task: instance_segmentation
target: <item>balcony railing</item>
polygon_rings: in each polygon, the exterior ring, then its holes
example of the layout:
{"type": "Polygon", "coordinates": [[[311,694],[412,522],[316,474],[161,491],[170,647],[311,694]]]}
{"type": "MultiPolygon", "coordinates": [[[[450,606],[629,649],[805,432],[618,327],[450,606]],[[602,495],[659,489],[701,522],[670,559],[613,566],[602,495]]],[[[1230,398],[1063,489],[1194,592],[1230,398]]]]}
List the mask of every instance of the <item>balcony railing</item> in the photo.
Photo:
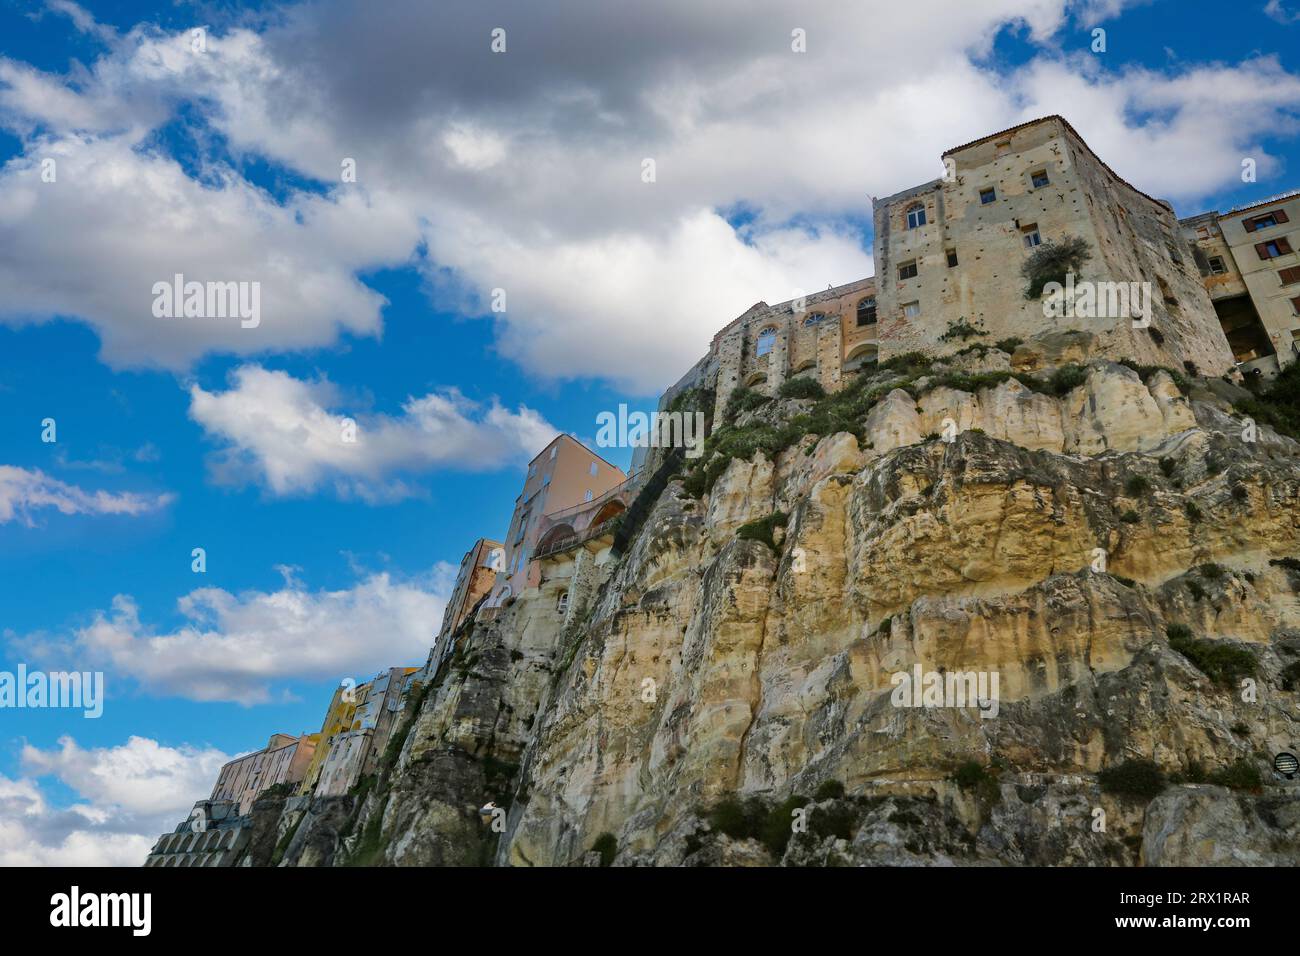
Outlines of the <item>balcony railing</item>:
{"type": "Polygon", "coordinates": [[[573,549],[601,536],[614,533],[622,519],[623,512],[595,526],[587,529],[580,533],[564,536],[553,541],[535,552],[533,556],[534,561],[565,551],[573,549]]]}

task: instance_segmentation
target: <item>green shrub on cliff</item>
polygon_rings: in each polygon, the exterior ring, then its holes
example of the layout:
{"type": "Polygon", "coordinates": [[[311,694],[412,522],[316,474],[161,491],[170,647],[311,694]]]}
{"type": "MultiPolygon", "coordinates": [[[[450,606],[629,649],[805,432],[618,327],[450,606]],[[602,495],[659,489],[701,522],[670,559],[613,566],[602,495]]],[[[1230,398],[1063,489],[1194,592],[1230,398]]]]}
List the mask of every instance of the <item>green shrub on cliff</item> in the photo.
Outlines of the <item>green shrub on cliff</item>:
{"type": "Polygon", "coordinates": [[[1126,761],[1098,772],[1098,781],[1103,791],[1124,797],[1152,799],[1165,789],[1167,781],[1162,771],[1150,760],[1139,759],[1126,761]]]}
{"type": "Polygon", "coordinates": [[[755,540],[764,543],[774,552],[778,551],[774,536],[776,527],[785,527],[788,521],[788,517],[784,512],[776,511],[763,518],[752,521],[742,525],[737,529],[737,538],[743,540],[755,540]]]}

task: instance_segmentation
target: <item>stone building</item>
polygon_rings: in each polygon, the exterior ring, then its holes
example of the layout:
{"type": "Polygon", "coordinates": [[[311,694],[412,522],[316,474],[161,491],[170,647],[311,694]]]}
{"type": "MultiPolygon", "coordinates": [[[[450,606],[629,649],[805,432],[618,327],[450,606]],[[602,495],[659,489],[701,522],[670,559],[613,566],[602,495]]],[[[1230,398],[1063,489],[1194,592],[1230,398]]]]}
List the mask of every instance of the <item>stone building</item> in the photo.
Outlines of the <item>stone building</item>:
{"type": "Polygon", "coordinates": [[[504,571],[506,566],[504,545],[500,542],[480,537],[462,559],[453,589],[445,609],[436,644],[443,644],[484,596],[492,590],[498,572],[504,571]]]}
{"type": "Polygon", "coordinates": [[[380,761],[422,670],[414,667],[394,667],[381,672],[371,680],[354,688],[341,688],[336,691],[322,731],[323,759],[312,770],[315,779],[309,790],[304,786],[303,792],[318,797],[346,795],[364,776],[377,772],[380,761]]]}
{"type": "Polygon", "coordinates": [[[271,736],[266,747],[228,762],[222,767],[209,799],[213,801],[234,803],[240,815],[247,814],[258,796],[271,787],[283,784],[296,786],[302,781],[314,754],[319,738],[319,734],[306,734],[297,736],[278,733],[271,736]]]}
{"type": "Polygon", "coordinates": [[[831,392],[841,385],[843,373],[877,361],[877,322],[876,281],[871,277],[770,306],[760,301],[715,334],[710,347],[711,378],[716,384],[715,421],[719,418],[732,391],[741,386],[772,394],[789,378],[808,375],[831,392]]]}
{"type": "MultiPolygon", "coordinates": [[[[1193,252],[1171,205],[1141,192],[1112,172],[1062,116],[1050,116],[1006,129],[944,152],[944,176],[873,201],[875,276],[775,306],[760,302],[715,334],[708,356],[691,371],[692,382],[715,386],[715,421],[738,386],[773,394],[788,378],[808,374],[832,391],[863,365],[913,351],[939,356],[978,342],[1026,340],[1056,332],[1084,331],[1094,335],[1097,355],[1213,375],[1229,373],[1236,363],[1193,252]],[[1088,256],[1077,263],[1067,300],[1053,315],[1041,297],[1027,297],[1022,267],[1045,243],[1064,244],[1072,239],[1083,243],[1088,256]],[[1118,301],[1115,296],[1128,290],[1148,292],[1149,300],[1118,301]]],[[[1269,305],[1275,326],[1285,325],[1284,304],[1269,305]]]]}
{"type": "Polygon", "coordinates": [[[1195,260],[1239,367],[1245,372],[1257,371],[1268,378],[1295,360],[1300,349],[1300,246],[1300,193],[1293,193],[1223,213],[1209,212],[1180,221],[1186,241],[1192,245],[1195,260]]]}

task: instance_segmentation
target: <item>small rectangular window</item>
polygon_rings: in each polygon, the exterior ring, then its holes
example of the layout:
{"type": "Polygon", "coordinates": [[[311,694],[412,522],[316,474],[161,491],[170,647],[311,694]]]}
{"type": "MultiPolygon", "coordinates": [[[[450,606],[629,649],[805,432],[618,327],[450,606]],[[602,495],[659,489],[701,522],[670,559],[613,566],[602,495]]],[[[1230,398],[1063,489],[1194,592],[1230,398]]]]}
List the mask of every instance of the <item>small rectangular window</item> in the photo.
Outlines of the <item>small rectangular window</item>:
{"type": "Polygon", "coordinates": [[[947,264],[949,268],[958,266],[958,258],[955,249],[950,249],[946,251],[947,264]]]}
{"type": "Polygon", "coordinates": [[[1243,225],[1247,232],[1251,232],[1272,227],[1290,221],[1283,209],[1278,209],[1243,221],[1243,225]]]}
{"type": "Polygon", "coordinates": [[[589,489],[585,491],[585,496],[584,501],[589,502],[593,500],[593,492],[589,489]]]}
{"type": "Polygon", "coordinates": [[[1226,265],[1222,257],[1214,256],[1209,258],[1208,262],[1211,274],[1216,275],[1224,274],[1227,272],[1226,265]]]}
{"type": "Polygon", "coordinates": [[[992,203],[996,200],[996,193],[994,187],[988,187],[990,188],[981,189],[979,195],[981,204],[984,205],[992,203]]]}
{"type": "Polygon", "coordinates": [[[1294,297],[1290,300],[1293,306],[1293,310],[1294,310],[1296,314],[1300,315],[1300,296],[1294,297]]]}
{"type": "Polygon", "coordinates": [[[1041,188],[1049,185],[1050,181],[1046,169],[1040,169],[1031,174],[1032,184],[1034,188],[1041,188]]]}
{"type": "Polygon", "coordinates": [[[918,272],[917,265],[915,260],[911,260],[900,265],[898,272],[900,281],[917,276],[918,272]]]}
{"type": "Polygon", "coordinates": [[[1288,285],[1300,282],[1300,267],[1292,267],[1279,270],[1279,277],[1282,285],[1288,285]]]}
{"type": "Polygon", "coordinates": [[[598,476],[598,463],[593,461],[590,464],[589,472],[591,476],[598,476]]]}
{"type": "Polygon", "coordinates": [[[1260,259],[1268,259],[1290,254],[1292,250],[1287,239],[1282,237],[1266,242],[1256,244],[1255,248],[1260,259]]]}
{"type": "Polygon", "coordinates": [[[1032,249],[1043,242],[1036,223],[1023,226],[1022,229],[1023,239],[1025,247],[1032,249]]]}
{"type": "Polygon", "coordinates": [[[909,318],[913,318],[920,315],[920,306],[918,300],[904,304],[904,315],[909,318]]]}

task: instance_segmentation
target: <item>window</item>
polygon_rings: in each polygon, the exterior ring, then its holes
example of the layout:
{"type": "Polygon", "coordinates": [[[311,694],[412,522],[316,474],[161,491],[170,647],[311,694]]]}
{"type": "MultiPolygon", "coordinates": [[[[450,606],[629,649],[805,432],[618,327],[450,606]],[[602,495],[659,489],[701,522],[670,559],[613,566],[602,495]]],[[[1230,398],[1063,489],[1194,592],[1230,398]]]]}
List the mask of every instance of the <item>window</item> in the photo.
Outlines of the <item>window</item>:
{"type": "Polygon", "coordinates": [[[589,489],[585,491],[585,495],[584,502],[591,502],[593,499],[593,492],[589,489]]]}
{"type": "Polygon", "coordinates": [[[900,265],[898,272],[899,279],[903,280],[917,276],[918,272],[917,265],[915,260],[911,260],[900,265]]]}
{"type": "Polygon", "coordinates": [[[1209,257],[1208,262],[1211,274],[1216,275],[1224,274],[1227,272],[1226,265],[1222,257],[1217,256],[1209,257]]]}
{"type": "Polygon", "coordinates": [[[557,455],[558,447],[552,447],[550,451],[550,459],[553,460],[555,459],[557,455]]]}
{"type": "Polygon", "coordinates": [[[1281,236],[1277,239],[1255,245],[1259,259],[1269,259],[1278,257],[1292,253],[1292,250],[1287,239],[1281,236]]]}
{"type": "Polygon", "coordinates": [[[986,205],[992,203],[996,200],[996,193],[994,187],[988,187],[990,188],[981,189],[979,193],[980,201],[982,205],[986,205]]]}
{"type": "Polygon", "coordinates": [[[517,544],[524,538],[526,531],[529,518],[528,512],[524,512],[521,516],[517,528],[515,543],[517,544]]]}
{"type": "Polygon", "coordinates": [[[758,336],[756,346],[756,356],[762,356],[771,352],[775,344],[777,334],[777,330],[772,326],[761,331],[758,336]]]}
{"type": "Polygon", "coordinates": [[[598,476],[598,463],[594,461],[590,463],[589,470],[589,474],[592,476],[598,476]]]}
{"type": "Polygon", "coordinates": [[[824,313],[817,312],[810,315],[804,322],[804,326],[807,327],[815,325],[825,320],[826,316],[824,313]]]}
{"type": "Polygon", "coordinates": [[[535,463],[530,463],[528,469],[527,476],[530,480],[534,476],[536,471],[536,467],[535,463]]]}
{"type": "Polygon", "coordinates": [[[1300,282],[1300,267],[1292,267],[1279,270],[1279,277],[1282,285],[1288,285],[1300,282]]]}
{"type": "Polygon", "coordinates": [[[543,481],[543,487],[549,486],[551,481],[552,475],[548,473],[548,474],[544,476],[543,481]]]}
{"type": "Polygon", "coordinates": [[[907,229],[917,228],[926,224],[926,213],[923,205],[919,203],[910,206],[906,214],[907,221],[907,229]]]}
{"type": "Polygon", "coordinates": [[[918,300],[904,304],[904,315],[909,318],[914,318],[920,315],[920,306],[918,300]]]}
{"type": "Polygon", "coordinates": [[[1243,220],[1243,226],[1247,232],[1251,232],[1272,227],[1282,223],[1290,222],[1285,210],[1279,208],[1258,216],[1243,220]]]}
{"type": "Polygon", "coordinates": [[[876,324],[877,320],[877,309],[875,296],[862,298],[857,305],[857,324],[859,327],[876,324]]]}
{"type": "Polygon", "coordinates": [[[1042,244],[1042,239],[1036,223],[1032,223],[1021,228],[1025,247],[1031,249],[1042,244]]]}
{"type": "Polygon", "coordinates": [[[946,252],[947,264],[949,268],[958,266],[958,257],[955,249],[948,249],[946,252]]]}
{"type": "Polygon", "coordinates": [[[569,595],[567,591],[560,593],[557,602],[557,612],[563,614],[567,611],[569,600],[569,595]]]}
{"type": "Polygon", "coordinates": [[[1041,169],[1031,173],[1031,180],[1033,188],[1040,188],[1048,186],[1050,182],[1046,169],[1041,169]]]}
{"type": "MultiPolygon", "coordinates": [[[[1300,297],[1293,297],[1290,301],[1296,314],[1300,315],[1300,297]]],[[[1293,338],[1297,337],[1293,333],[1293,338]]]]}

